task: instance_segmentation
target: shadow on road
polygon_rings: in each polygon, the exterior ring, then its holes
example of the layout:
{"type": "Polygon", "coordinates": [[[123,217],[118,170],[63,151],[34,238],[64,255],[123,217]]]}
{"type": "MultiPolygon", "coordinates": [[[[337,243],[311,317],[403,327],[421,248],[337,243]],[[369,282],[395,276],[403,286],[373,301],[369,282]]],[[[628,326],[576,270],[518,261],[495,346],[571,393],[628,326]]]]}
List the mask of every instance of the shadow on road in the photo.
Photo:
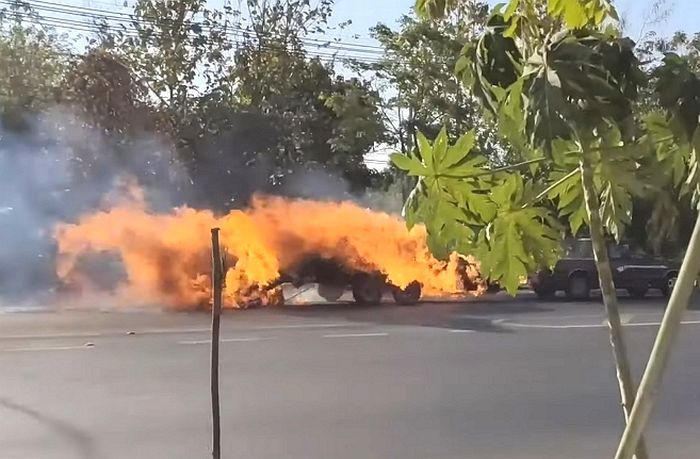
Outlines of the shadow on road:
{"type": "Polygon", "coordinates": [[[420,326],[438,328],[471,330],[487,332],[512,332],[499,324],[506,317],[522,314],[535,314],[554,310],[527,297],[514,299],[505,295],[490,295],[477,298],[470,297],[455,301],[427,301],[414,306],[400,306],[390,302],[378,305],[362,306],[352,303],[289,305],[269,310],[272,314],[328,321],[341,320],[367,324],[420,326]]]}
{"type": "MultiPolygon", "coordinates": [[[[459,329],[489,332],[511,332],[512,330],[501,325],[504,320],[544,313],[564,313],[572,315],[598,313],[603,314],[602,301],[599,294],[594,293],[588,301],[578,302],[559,297],[550,300],[540,299],[531,292],[523,291],[514,298],[502,292],[497,294],[489,294],[479,297],[469,297],[458,300],[444,301],[427,301],[415,306],[400,306],[390,302],[369,306],[360,306],[350,302],[329,304],[289,305],[267,311],[272,314],[327,321],[342,320],[366,324],[419,326],[449,329],[459,329]]],[[[637,311],[661,312],[666,304],[666,298],[659,296],[651,296],[642,300],[629,298],[620,293],[620,308],[623,313],[628,308],[633,308],[637,311]]]]}
{"type": "Polygon", "coordinates": [[[97,453],[94,441],[88,434],[62,420],[56,419],[41,413],[35,410],[0,397],[0,408],[22,414],[32,419],[54,431],[74,445],[78,453],[78,457],[88,459],[95,459],[99,457],[97,453]]]}

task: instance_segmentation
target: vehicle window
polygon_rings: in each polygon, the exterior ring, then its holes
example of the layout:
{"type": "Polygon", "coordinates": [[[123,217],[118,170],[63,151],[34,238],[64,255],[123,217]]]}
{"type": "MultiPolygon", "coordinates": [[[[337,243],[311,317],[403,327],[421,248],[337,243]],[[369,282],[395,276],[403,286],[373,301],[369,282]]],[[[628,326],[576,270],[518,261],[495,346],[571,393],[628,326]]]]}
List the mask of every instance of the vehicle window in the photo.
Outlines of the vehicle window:
{"type": "Polygon", "coordinates": [[[573,258],[592,258],[593,254],[592,245],[590,240],[578,240],[571,243],[570,244],[567,249],[567,253],[568,257],[573,258]]]}
{"type": "Polygon", "coordinates": [[[610,245],[608,249],[609,251],[609,257],[612,259],[618,259],[630,257],[630,250],[628,245],[624,245],[620,246],[616,245],[610,245]]]}

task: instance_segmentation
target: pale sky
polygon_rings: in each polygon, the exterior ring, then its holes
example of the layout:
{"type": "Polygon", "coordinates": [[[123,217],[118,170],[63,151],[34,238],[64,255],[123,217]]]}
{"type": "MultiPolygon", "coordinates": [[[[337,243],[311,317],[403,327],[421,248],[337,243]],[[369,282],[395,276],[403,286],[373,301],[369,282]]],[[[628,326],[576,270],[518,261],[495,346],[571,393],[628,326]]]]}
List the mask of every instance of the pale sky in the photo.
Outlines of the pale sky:
{"type": "MultiPolygon", "coordinates": [[[[636,39],[644,22],[644,18],[650,11],[656,2],[666,6],[662,9],[670,9],[671,13],[667,20],[662,24],[650,27],[664,35],[669,34],[677,30],[684,30],[688,32],[694,32],[700,30],[700,2],[696,0],[616,0],[618,10],[628,23],[628,33],[631,38],[636,39]]],[[[369,33],[369,28],[379,22],[383,22],[389,25],[393,25],[397,19],[413,7],[415,0],[335,0],[334,11],[332,21],[336,23],[349,19],[353,21],[352,25],[342,32],[342,38],[349,37],[356,34],[362,36],[357,42],[367,42],[369,33]]],[[[102,9],[122,10],[123,0],[53,0],[57,3],[85,6],[102,9]]],[[[213,7],[220,6],[224,0],[209,0],[209,4],[213,7]]],[[[507,0],[488,0],[491,5],[507,0]]],[[[134,3],[129,0],[129,4],[134,3]]]]}

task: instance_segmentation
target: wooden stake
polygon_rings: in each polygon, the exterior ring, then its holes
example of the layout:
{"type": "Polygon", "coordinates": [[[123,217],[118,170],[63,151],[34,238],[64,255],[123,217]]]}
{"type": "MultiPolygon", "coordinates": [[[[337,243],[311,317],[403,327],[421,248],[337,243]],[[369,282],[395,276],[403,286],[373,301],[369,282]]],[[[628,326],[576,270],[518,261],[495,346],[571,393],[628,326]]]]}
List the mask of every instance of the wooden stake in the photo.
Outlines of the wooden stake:
{"type": "Polygon", "coordinates": [[[637,395],[637,399],[615,455],[615,459],[629,459],[633,454],[650,416],[663,374],[680,327],[682,318],[687,308],[700,272],[700,218],[698,218],[683,261],[676,284],[673,290],[663,318],[648,362],[641,381],[637,395]]]}
{"type": "Polygon", "coordinates": [[[219,391],[219,349],[220,319],[222,299],[222,286],[223,282],[222,265],[222,261],[219,244],[219,228],[211,228],[212,248],[212,288],[213,296],[212,319],[211,362],[211,372],[210,376],[212,409],[212,455],[213,459],[220,459],[221,455],[220,447],[220,414],[219,391]]]}

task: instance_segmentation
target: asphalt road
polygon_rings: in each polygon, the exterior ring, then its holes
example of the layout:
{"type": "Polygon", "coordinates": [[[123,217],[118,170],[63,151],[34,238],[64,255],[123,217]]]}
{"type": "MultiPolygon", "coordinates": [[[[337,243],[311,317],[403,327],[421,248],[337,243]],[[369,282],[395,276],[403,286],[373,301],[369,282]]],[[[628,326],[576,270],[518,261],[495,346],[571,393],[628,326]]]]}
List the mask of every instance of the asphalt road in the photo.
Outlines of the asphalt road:
{"type": "MultiPolygon", "coordinates": [[[[222,322],[221,374],[223,458],[277,459],[378,458],[424,459],[473,458],[574,459],[611,457],[622,427],[615,377],[599,303],[543,303],[528,297],[510,301],[500,298],[464,303],[431,303],[416,307],[314,306],[226,313],[222,322]]],[[[208,315],[189,313],[46,311],[42,312],[0,314],[0,456],[4,459],[209,458],[210,435],[208,315]]],[[[700,311],[689,311],[647,436],[653,459],[698,458],[700,423],[700,311]]],[[[650,348],[663,309],[659,302],[623,302],[623,316],[637,375],[650,348]]]]}

